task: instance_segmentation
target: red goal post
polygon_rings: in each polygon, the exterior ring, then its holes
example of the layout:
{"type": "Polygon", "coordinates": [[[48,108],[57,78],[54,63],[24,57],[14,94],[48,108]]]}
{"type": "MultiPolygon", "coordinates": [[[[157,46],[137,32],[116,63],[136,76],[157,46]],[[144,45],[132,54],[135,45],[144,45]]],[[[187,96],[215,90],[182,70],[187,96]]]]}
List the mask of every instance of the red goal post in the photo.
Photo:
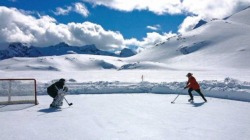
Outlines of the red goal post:
{"type": "Polygon", "coordinates": [[[38,104],[37,95],[37,84],[35,79],[30,78],[26,78],[22,79],[21,78],[17,79],[0,79],[0,105],[16,104],[20,104],[31,103],[36,105],[38,104]]]}

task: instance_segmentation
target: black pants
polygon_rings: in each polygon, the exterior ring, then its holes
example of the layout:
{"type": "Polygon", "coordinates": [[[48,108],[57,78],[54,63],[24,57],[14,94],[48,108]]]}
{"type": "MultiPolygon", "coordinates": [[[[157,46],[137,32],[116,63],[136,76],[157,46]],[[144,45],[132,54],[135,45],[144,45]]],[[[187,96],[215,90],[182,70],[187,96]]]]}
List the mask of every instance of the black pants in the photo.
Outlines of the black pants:
{"type": "MultiPolygon", "coordinates": [[[[200,93],[198,94],[204,99],[202,100],[207,101],[200,89],[198,89],[194,91],[198,92],[196,93],[200,93]]],[[[189,88],[188,92],[191,99],[193,100],[193,96],[191,92],[194,90],[192,88],[189,88]]]]}

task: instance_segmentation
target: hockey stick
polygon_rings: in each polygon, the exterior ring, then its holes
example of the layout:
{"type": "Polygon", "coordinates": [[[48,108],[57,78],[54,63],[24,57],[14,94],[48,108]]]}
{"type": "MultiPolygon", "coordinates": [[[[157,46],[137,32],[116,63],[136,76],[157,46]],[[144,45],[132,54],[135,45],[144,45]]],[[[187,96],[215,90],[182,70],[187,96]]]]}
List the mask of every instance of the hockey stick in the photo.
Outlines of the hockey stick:
{"type": "Polygon", "coordinates": [[[73,105],[73,103],[69,103],[65,97],[64,98],[65,100],[69,106],[73,105]]]}
{"type": "Polygon", "coordinates": [[[178,98],[180,94],[178,94],[176,98],[170,103],[173,104],[174,104],[176,99],[178,98]]]}

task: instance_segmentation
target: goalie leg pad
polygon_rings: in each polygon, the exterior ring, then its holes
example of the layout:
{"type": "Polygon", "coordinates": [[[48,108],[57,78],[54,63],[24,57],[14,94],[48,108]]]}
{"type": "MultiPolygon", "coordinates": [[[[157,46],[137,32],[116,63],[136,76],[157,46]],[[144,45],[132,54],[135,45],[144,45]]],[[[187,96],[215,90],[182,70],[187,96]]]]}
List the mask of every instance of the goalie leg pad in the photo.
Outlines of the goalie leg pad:
{"type": "Polygon", "coordinates": [[[64,94],[58,94],[54,99],[52,103],[52,106],[58,107],[63,105],[64,94]]]}

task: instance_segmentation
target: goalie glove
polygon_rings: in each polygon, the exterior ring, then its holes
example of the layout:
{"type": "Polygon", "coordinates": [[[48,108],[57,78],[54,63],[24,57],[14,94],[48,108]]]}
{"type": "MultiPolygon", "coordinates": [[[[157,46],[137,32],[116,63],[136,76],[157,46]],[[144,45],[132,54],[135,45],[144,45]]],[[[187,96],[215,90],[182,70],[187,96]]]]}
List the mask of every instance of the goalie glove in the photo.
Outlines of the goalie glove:
{"type": "Polygon", "coordinates": [[[68,91],[68,87],[65,86],[63,89],[64,92],[67,92],[68,91]]]}

